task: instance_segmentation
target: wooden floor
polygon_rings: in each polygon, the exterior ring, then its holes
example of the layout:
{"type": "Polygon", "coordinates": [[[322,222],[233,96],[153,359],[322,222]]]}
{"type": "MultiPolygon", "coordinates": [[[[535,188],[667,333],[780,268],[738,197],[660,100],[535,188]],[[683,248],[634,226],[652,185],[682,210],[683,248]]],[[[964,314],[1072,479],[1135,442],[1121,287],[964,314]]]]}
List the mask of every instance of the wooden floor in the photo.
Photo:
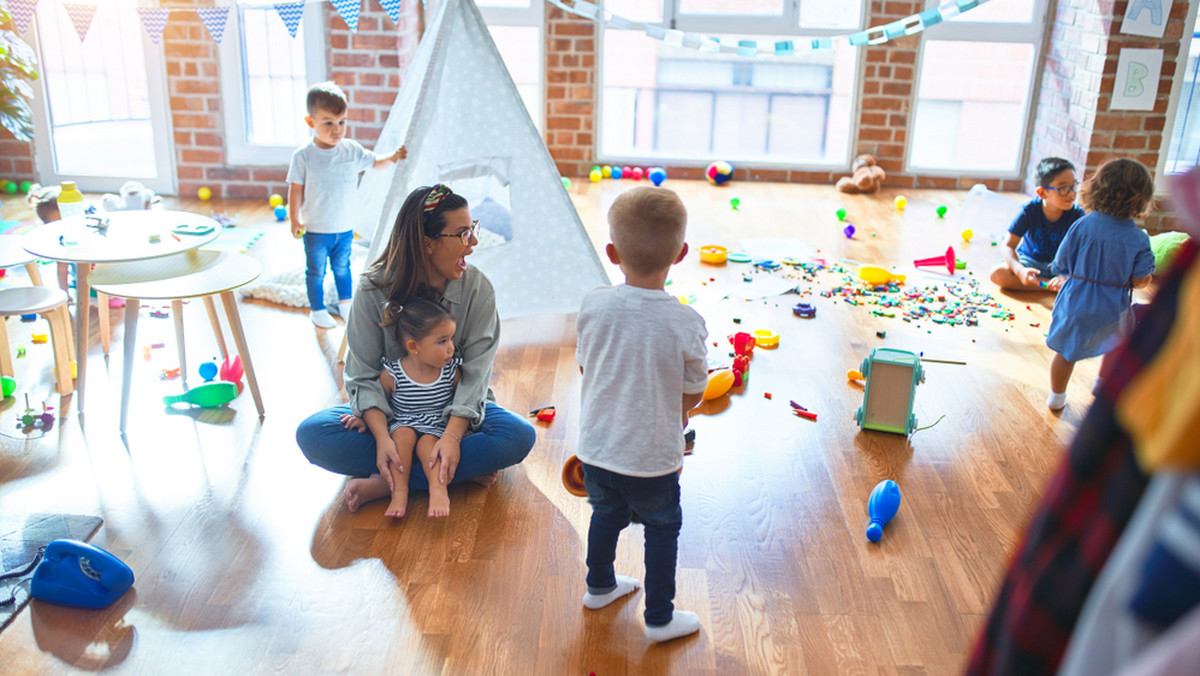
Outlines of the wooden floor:
{"type": "MultiPolygon", "coordinates": [[[[774,328],[782,337],[778,350],[757,352],[745,391],[702,407],[691,419],[699,438],[682,474],[684,521],[679,550],[677,606],[700,614],[701,633],[666,645],[649,644],[642,631],[643,594],[596,612],[582,609],[588,505],[562,490],[558,472],[578,439],[578,383],[572,315],[506,320],[492,381],[500,402],[519,413],[550,403],[559,409],[525,463],[502,473],[496,486],[452,489],[452,515],[439,521],[423,517],[425,496],[415,496],[402,523],[383,518],[384,500],[351,515],[341,503],[343,479],[307,464],[294,442],[294,429],[307,414],[341,401],[339,369],[331,363],[343,330],[315,331],[305,313],[258,301],[243,301],[242,312],[267,411],[261,423],[247,394],[217,413],[165,413],[158,398],[179,388],[156,374],[175,365],[173,349],[153,350],[151,362],[138,357],[128,448],[117,434],[122,324],[115,320],[113,355],[106,364],[94,333],[83,426],[68,401],[68,418],[43,438],[27,442],[12,424],[23,403],[0,412],[0,508],[4,513],[59,512],[100,515],[106,521],[93,541],[128,562],[138,578],[134,589],[105,611],[85,611],[33,602],[0,635],[0,664],[6,674],[90,672],[166,674],[280,673],[433,674],[944,674],[960,672],[1026,519],[1089,403],[1095,362],[1080,364],[1061,416],[1047,411],[1049,297],[998,297],[1017,317],[1008,323],[987,316],[974,328],[905,323],[819,296],[843,277],[821,272],[810,285],[819,315],[810,321],[791,317],[795,295],[750,302],[735,299],[747,266],[706,267],[692,254],[673,273],[672,291],[697,295],[719,358],[728,350],[723,338],[739,328],[774,328]],[[910,437],[860,431],[851,418],[864,394],[843,377],[877,345],[910,350],[968,365],[926,364],[927,382],[917,387],[916,413],[922,425],[943,421],[910,437]],[[864,539],[867,495],[885,477],[899,482],[904,504],[878,545],[864,539]],[[789,415],[788,399],[819,413],[816,424],[789,415]]],[[[892,208],[892,194],[845,197],[824,186],[736,184],[722,188],[673,180],[691,213],[689,243],[739,247],[742,239],[775,237],[806,243],[827,259],[899,264],[955,247],[977,278],[1000,256],[985,232],[963,245],[956,211],[966,193],[910,190],[906,212],[892,208]],[[848,241],[833,213],[845,205],[859,232],[848,241]],[[951,207],[945,221],[932,213],[939,203],[951,207]]],[[[302,248],[257,202],[214,205],[270,230],[249,253],[262,261],[267,275],[302,265],[302,248]]],[[[605,210],[630,183],[575,181],[571,194],[596,244],[606,242],[605,210]]],[[[21,392],[50,389],[48,346],[36,346],[18,363],[21,392]]],[[[201,303],[186,308],[190,360],[217,353],[201,303]]],[[[626,531],[618,551],[618,570],[641,577],[642,530],[626,531]]],[[[138,343],[171,342],[172,321],[143,318],[138,343]]],[[[4,218],[29,217],[21,203],[5,197],[4,218]]],[[[910,286],[937,282],[909,268],[910,286]]]]}

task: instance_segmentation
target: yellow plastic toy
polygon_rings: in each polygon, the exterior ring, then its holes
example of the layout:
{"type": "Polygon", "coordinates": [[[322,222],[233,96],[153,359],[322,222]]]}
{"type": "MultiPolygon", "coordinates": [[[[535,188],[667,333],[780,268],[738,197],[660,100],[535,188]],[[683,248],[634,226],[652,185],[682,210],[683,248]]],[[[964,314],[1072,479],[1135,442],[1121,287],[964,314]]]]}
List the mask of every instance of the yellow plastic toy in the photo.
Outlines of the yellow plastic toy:
{"type": "Polygon", "coordinates": [[[756,346],[766,349],[773,349],[778,347],[780,339],[778,334],[770,330],[760,329],[753,332],[756,346]]]}
{"type": "Polygon", "coordinates": [[[44,344],[48,342],[48,334],[40,333],[34,333],[31,337],[32,342],[35,344],[44,344]]]}
{"type": "Polygon", "coordinates": [[[848,380],[855,381],[859,381],[864,380],[863,374],[859,370],[855,369],[849,369],[846,374],[848,380]]]}
{"type": "Polygon", "coordinates": [[[284,203],[284,199],[281,195],[277,194],[272,194],[269,199],[269,203],[272,208],[282,205],[284,203]]]}
{"type": "Polygon", "coordinates": [[[700,247],[699,252],[701,262],[716,265],[722,265],[726,263],[727,259],[727,248],[719,245],[708,245],[700,247]]]}
{"type": "Polygon", "coordinates": [[[894,202],[896,209],[900,210],[904,210],[907,204],[907,198],[901,195],[895,197],[894,202]]]}
{"type": "Polygon", "coordinates": [[[720,370],[710,375],[707,385],[702,395],[702,400],[711,400],[722,396],[727,393],[733,385],[735,378],[732,370],[720,370]]]}
{"type": "Polygon", "coordinates": [[[869,265],[864,265],[859,268],[859,275],[860,279],[870,284],[878,286],[894,282],[903,284],[906,278],[905,275],[895,274],[879,266],[869,265]]]}
{"type": "Polygon", "coordinates": [[[205,201],[209,200],[212,195],[212,190],[208,187],[200,187],[197,191],[197,195],[200,200],[205,201]]]}
{"type": "Polygon", "coordinates": [[[974,234],[971,229],[964,229],[961,234],[963,240],[969,243],[972,238],[974,234]]]}

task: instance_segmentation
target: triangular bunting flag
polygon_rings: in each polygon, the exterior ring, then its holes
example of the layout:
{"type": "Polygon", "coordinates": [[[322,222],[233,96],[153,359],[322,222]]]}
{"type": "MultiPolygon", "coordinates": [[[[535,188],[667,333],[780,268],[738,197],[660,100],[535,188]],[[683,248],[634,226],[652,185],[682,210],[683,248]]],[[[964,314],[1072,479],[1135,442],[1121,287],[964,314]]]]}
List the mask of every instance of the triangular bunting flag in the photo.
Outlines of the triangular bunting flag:
{"type": "Polygon", "coordinates": [[[304,6],[303,2],[296,2],[294,3],[276,3],[275,7],[279,15],[284,22],[292,38],[296,37],[300,22],[303,14],[304,6]]]}
{"type": "Polygon", "coordinates": [[[23,35],[29,28],[38,0],[7,0],[8,9],[12,16],[18,32],[23,35]]]}
{"type": "Polygon", "coordinates": [[[229,7],[208,7],[206,8],[198,8],[195,10],[208,31],[216,43],[221,43],[227,20],[229,7]]]}
{"type": "Polygon", "coordinates": [[[78,4],[70,3],[63,3],[63,6],[76,30],[81,42],[85,40],[97,8],[95,5],[78,4]]]}
{"type": "Polygon", "coordinates": [[[163,32],[171,10],[162,8],[144,8],[140,7],[135,9],[141,18],[143,25],[149,36],[154,44],[159,44],[161,40],[163,32]]]}
{"type": "Polygon", "coordinates": [[[353,32],[357,31],[360,6],[362,0],[331,0],[331,2],[350,30],[353,32]]]}
{"type": "Polygon", "coordinates": [[[394,24],[398,24],[401,6],[401,0],[378,0],[379,3],[386,12],[394,24]]]}

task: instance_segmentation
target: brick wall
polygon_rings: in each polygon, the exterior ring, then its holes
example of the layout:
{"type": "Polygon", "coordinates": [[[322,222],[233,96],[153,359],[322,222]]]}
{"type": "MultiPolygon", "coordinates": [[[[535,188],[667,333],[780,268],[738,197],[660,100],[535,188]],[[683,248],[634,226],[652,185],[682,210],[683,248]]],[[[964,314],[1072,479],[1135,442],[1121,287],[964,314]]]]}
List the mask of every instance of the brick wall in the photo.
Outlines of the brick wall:
{"type": "Polygon", "coordinates": [[[17,181],[34,180],[34,149],[32,143],[17,140],[6,130],[0,128],[0,178],[17,181]]]}
{"type": "Polygon", "coordinates": [[[598,30],[596,22],[584,19],[547,4],[545,10],[545,142],[562,175],[569,176],[586,175],[595,158],[595,127],[598,74],[596,61],[598,30]]]}
{"type": "MultiPolygon", "coordinates": [[[[396,26],[375,0],[362,0],[356,33],[350,31],[337,12],[327,5],[329,44],[327,54],[330,79],[345,90],[349,99],[348,134],[369,149],[373,148],[387,118],[400,85],[401,69],[411,61],[418,45],[419,2],[402,3],[400,21],[396,26]]],[[[391,152],[392,147],[379,152],[391,152]]]]}

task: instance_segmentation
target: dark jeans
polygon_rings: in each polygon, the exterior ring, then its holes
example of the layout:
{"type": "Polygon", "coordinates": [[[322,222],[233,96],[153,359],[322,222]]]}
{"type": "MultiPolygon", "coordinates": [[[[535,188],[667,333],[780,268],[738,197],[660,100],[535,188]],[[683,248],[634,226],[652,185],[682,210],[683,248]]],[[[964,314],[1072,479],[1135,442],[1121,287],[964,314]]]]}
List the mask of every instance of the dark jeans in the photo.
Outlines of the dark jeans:
{"type": "Polygon", "coordinates": [[[350,300],[352,293],[352,278],[350,270],[350,256],[353,239],[353,230],[340,233],[305,233],[304,242],[306,258],[306,290],[311,309],[315,311],[325,309],[323,282],[327,263],[332,270],[339,300],[350,300]]]}
{"type": "MultiPolygon", "coordinates": [[[[338,474],[362,477],[377,473],[375,439],[370,433],[344,429],[339,417],[350,412],[349,406],[343,405],[317,412],[301,423],[296,432],[297,444],[311,463],[338,474]]],[[[453,481],[458,482],[485,475],[518,464],[528,455],[536,440],[536,431],[526,420],[490,402],[486,404],[484,421],[479,430],[468,435],[462,440],[460,460],[453,481]]],[[[428,481],[423,471],[412,471],[410,475],[410,489],[428,490],[428,481]]]]}
{"type": "Polygon", "coordinates": [[[645,526],[645,621],[648,626],[662,626],[673,620],[677,542],[682,523],[682,510],[680,504],[679,475],[676,471],[664,476],[648,478],[625,476],[584,463],[584,481],[593,510],[588,534],[587,583],[590,589],[610,589],[616,584],[614,566],[616,546],[620,533],[630,522],[632,511],[636,511],[645,526]]]}

